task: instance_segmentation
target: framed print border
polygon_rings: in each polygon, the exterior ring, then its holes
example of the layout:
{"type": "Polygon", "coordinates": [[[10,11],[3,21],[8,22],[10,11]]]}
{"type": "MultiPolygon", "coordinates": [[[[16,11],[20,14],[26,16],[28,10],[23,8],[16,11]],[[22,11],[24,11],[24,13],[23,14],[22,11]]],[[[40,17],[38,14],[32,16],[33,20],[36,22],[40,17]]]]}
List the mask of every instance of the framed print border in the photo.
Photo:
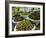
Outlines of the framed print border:
{"type": "Polygon", "coordinates": [[[26,2],[22,1],[24,2],[20,1],[5,1],[5,37],[17,37],[28,36],[36,36],[45,35],[45,3],[39,2],[26,2]],[[9,29],[8,31],[9,27],[8,24],[9,26],[8,20],[9,22],[9,4],[16,4],[14,3],[18,3],[22,4],[20,3],[25,4],[32,4],[36,5],[34,4],[39,5],[43,5],[43,33],[32,34],[28,34],[16,35],[8,35],[9,33],[9,29]]]}

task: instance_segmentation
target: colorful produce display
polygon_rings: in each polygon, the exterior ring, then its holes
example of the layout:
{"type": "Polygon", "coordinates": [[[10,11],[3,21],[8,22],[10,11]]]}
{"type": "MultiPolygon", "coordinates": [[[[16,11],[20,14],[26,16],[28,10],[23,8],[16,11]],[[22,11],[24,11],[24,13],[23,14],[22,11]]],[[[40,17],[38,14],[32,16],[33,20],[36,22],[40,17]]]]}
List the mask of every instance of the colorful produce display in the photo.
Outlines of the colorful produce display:
{"type": "Polygon", "coordinates": [[[25,18],[29,17],[30,19],[32,19],[32,20],[40,20],[40,9],[39,8],[28,8],[28,7],[15,7],[12,9],[13,10],[12,17],[13,19],[12,19],[14,22],[13,23],[16,23],[13,25],[11,25],[16,27],[16,31],[28,31],[33,29],[35,25],[35,29],[34,30],[39,30],[40,29],[40,24],[38,23],[38,25],[37,26],[35,22],[32,22],[31,20],[28,19],[25,19],[25,18]],[[13,17],[15,17],[13,18],[13,17]],[[18,23],[18,22],[20,22],[18,23]],[[15,18],[15,19],[14,19],[15,18]]]}

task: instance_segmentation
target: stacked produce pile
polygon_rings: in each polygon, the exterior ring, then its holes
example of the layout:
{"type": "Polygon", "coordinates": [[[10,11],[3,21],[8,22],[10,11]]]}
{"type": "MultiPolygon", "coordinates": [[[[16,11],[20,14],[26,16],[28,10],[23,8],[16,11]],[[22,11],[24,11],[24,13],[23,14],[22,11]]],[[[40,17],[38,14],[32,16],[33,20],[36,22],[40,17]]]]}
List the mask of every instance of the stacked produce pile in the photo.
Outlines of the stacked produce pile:
{"type": "Polygon", "coordinates": [[[35,26],[28,20],[24,20],[22,21],[19,23],[18,23],[16,27],[17,31],[24,31],[25,29],[25,31],[29,30],[33,30],[31,29],[35,26]]]}

